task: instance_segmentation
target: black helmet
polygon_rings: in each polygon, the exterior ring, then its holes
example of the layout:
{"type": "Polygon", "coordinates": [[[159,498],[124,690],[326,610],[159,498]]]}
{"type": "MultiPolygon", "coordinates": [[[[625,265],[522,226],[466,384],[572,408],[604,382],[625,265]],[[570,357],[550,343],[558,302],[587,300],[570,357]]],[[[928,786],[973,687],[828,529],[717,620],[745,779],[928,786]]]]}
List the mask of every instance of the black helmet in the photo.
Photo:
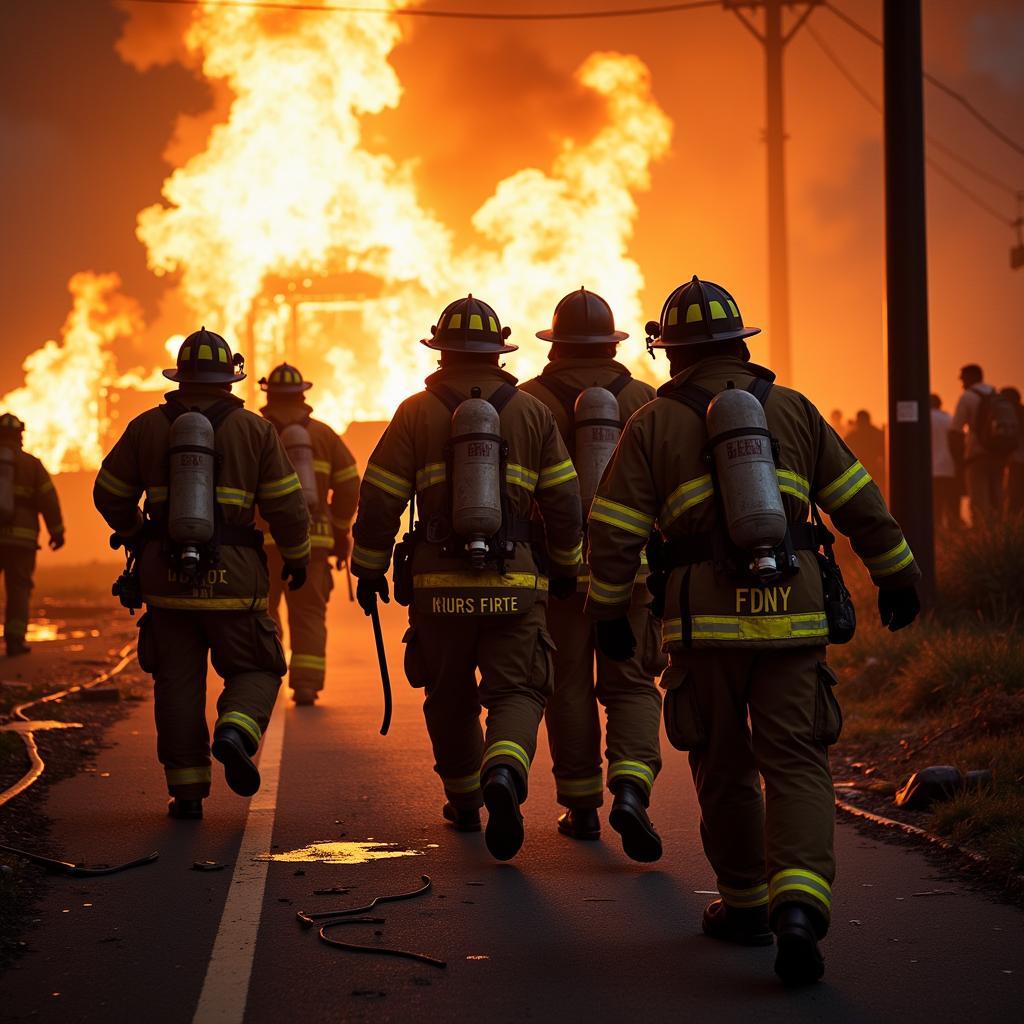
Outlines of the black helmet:
{"type": "Polygon", "coordinates": [[[608,303],[600,296],[581,287],[565,296],[558,302],[553,314],[551,328],[535,333],[540,340],[576,344],[599,344],[616,343],[627,338],[628,333],[615,330],[613,313],[608,303]]]}
{"type": "Polygon", "coordinates": [[[15,415],[11,413],[3,413],[0,417],[0,432],[5,433],[22,433],[25,428],[25,424],[15,415]]]}
{"type": "Polygon", "coordinates": [[[469,294],[466,298],[454,301],[446,307],[439,318],[437,325],[431,327],[431,339],[421,339],[421,343],[431,349],[442,351],[486,353],[509,353],[517,350],[517,346],[504,343],[512,331],[507,327],[502,328],[492,307],[469,294]]]}
{"type": "Polygon", "coordinates": [[[665,301],[659,322],[647,322],[648,348],[666,348],[745,338],[760,333],[760,328],[745,328],[740,312],[731,294],[719,285],[698,279],[695,274],[691,281],[675,289],[665,301]]]}
{"type": "Polygon", "coordinates": [[[313,386],[311,382],[304,381],[301,372],[296,368],[286,363],[282,363],[271,371],[269,377],[261,378],[258,382],[262,391],[268,393],[269,398],[277,395],[300,394],[308,390],[313,386]]]}
{"type": "Polygon", "coordinates": [[[203,327],[186,338],[180,347],[175,368],[163,370],[163,375],[173,381],[180,383],[235,383],[245,379],[244,368],[244,358],[239,354],[233,356],[227,342],[221,336],[203,327]]]}

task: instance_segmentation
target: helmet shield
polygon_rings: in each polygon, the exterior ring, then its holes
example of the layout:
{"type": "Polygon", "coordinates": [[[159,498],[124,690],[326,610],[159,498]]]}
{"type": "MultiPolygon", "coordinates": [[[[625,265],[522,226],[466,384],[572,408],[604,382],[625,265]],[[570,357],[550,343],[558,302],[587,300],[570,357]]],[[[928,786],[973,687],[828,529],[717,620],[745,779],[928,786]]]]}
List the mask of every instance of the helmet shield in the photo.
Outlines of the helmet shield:
{"type": "Polygon", "coordinates": [[[649,348],[667,348],[746,338],[760,333],[760,328],[745,328],[739,310],[731,294],[719,285],[698,279],[695,274],[691,281],[675,289],[665,301],[659,322],[648,322],[649,348]]]}

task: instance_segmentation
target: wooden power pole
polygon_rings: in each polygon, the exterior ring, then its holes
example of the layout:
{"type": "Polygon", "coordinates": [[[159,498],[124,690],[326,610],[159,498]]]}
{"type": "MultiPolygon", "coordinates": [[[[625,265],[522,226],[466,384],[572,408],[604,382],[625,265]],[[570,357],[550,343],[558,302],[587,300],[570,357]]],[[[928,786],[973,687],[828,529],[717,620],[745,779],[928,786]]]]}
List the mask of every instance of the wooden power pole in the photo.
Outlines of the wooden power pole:
{"type": "Polygon", "coordinates": [[[934,548],[932,498],[929,357],[922,57],[920,0],[884,0],[884,59],[887,321],[889,437],[889,492],[893,514],[900,523],[924,575],[922,595],[927,602],[934,596],[934,548]]]}

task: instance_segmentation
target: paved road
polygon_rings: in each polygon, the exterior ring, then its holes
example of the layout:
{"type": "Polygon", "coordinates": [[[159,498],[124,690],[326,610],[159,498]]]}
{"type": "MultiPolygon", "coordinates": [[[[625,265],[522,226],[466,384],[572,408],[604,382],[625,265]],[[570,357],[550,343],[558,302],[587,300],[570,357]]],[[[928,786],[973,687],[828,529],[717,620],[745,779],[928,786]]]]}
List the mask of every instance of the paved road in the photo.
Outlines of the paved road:
{"type": "MultiPolygon", "coordinates": [[[[415,692],[396,679],[395,723],[388,739],[377,735],[380,707],[369,626],[341,595],[333,606],[328,697],[316,710],[280,706],[264,757],[271,786],[250,805],[218,786],[202,823],[172,823],[163,817],[163,779],[152,753],[151,705],[145,702],[109,733],[114,745],[99,756],[99,771],[53,786],[47,799],[61,853],[74,860],[113,861],[159,849],[158,864],[94,882],[55,877],[28,938],[31,951],[0,982],[0,1019],[17,1020],[189,1022],[200,1021],[483,1021],[768,1021],[1019,1021],[1024,1000],[1024,915],[942,876],[922,854],[867,837],[845,822],[839,826],[840,876],[826,983],[797,994],[782,992],[772,974],[772,951],[727,949],[698,935],[697,920],[714,881],[700,853],[694,797],[683,756],[670,753],[652,808],[668,853],[654,869],[632,864],[620,852],[613,832],[602,844],[575,844],[554,833],[555,807],[546,752],[538,757],[527,814],[528,840],[517,860],[504,866],[489,859],[481,837],[456,835],[439,822],[440,801],[415,692]],[[295,910],[362,905],[375,895],[412,889],[423,872],[434,878],[433,892],[416,900],[379,908],[386,925],[359,925],[334,933],[361,944],[386,943],[447,959],[448,969],[330,949],[296,923],[295,910]],[[318,842],[365,843],[392,843],[381,852],[407,854],[349,864],[254,861],[254,854],[287,854],[318,842]],[[221,872],[195,872],[194,861],[227,863],[221,872]],[[313,896],[314,888],[351,887],[349,895],[313,896]]],[[[401,611],[388,608],[385,621],[393,669],[400,676],[401,611]]]]}

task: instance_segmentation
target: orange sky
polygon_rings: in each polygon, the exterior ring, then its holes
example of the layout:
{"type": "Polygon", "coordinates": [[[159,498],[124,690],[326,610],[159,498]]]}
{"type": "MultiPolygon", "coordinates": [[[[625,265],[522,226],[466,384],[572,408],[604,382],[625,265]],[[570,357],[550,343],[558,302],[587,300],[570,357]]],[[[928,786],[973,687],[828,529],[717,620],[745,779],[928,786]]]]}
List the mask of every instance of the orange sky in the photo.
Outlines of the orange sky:
{"type": "MultiPolygon", "coordinates": [[[[645,313],[654,318],[667,291],[694,272],[730,287],[749,322],[770,328],[766,309],[762,61],[759,47],[730,13],[711,8],[660,17],[537,25],[411,20],[393,59],[406,92],[398,109],[373,119],[365,132],[372,144],[400,158],[417,157],[422,194],[448,225],[458,228],[490,193],[497,180],[527,165],[548,166],[562,135],[585,139],[601,115],[573,83],[571,74],[590,52],[604,48],[636,53],[650,66],[656,97],[676,125],[672,152],[654,168],[653,189],[639,198],[639,217],[631,250],[646,276],[645,313]]],[[[8,229],[0,285],[8,332],[0,388],[18,385],[22,357],[58,331],[67,309],[66,281],[76,269],[119,270],[126,287],[155,316],[164,286],[145,270],[145,253],[134,234],[136,212],[157,199],[168,168],[162,154],[184,158],[210,121],[211,90],[174,62],[181,10],[133,6],[126,49],[144,72],[123,63],[115,49],[127,17],[112,3],[39,0],[6,12],[0,67],[0,114],[8,143],[0,170],[0,201],[8,229]]],[[[882,412],[884,403],[882,158],[880,118],[837,73],[805,32],[788,47],[787,108],[795,380],[822,408],[882,412]]],[[[1010,272],[1007,257],[1013,234],[932,174],[928,194],[933,382],[949,403],[956,397],[956,368],[967,359],[981,362],[996,383],[1022,383],[1024,368],[1017,339],[1024,321],[1024,271],[1010,272]]],[[[970,4],[925,0],[925,61],[928,68],[962,91],[1016,137],[1024,140],[1024,4],[993,0],[970,4]]],[[[991,138],[946,98],[926,92],[929,131],[999,176],[1024,188],[1024,159],[991,138]]],[[[881,53],[822,9],[811,22],[876,97],[881,95],[881,53]]],[[[940,156],[944,163],[1011,218],[1014,202],[940,156]]],[[[841,0],[841,6],[878,33],[880,2],[841,0]]],[[[516,10],[599,7],[595,0],[523,0],[516,10]]],[[[499,9],[499,0],[444,0],[446,9],[499,9]]],[[[513,310],[498,310],[523,342],[540,325],[519,323],[513,310]]],[[[394,340],[419,337],[425,323],[391,334],[394,340]]],[[[642,324],[623,324],[634,336],[627,344],[642,345],[642,324]]],[[[755,339],[754,358],[766,358],[767,346],[755,339]]]]}

